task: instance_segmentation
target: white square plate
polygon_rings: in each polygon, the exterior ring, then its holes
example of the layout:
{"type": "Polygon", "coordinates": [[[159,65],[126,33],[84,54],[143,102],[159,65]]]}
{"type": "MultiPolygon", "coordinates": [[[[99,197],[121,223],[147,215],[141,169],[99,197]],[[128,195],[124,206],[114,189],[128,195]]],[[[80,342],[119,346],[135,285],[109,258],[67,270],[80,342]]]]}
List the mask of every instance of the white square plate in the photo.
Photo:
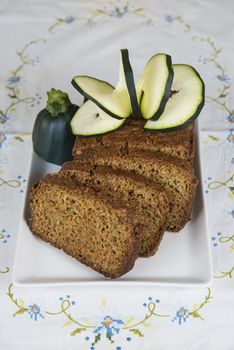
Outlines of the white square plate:
{"type": "MultiPolygon", "coordinates": [[[[183,286],[201,286],[208,285],[211,280],[211,258],[206,215],[204,203],[204,192],[202,186],[203,182],[201,172],[199,131],[196,127],[197,143],[195,169],[196,175],[199,180],[199,184],[193,208],[192,219],[179,234],[166,232],[160,245],[158,252],[152,258],[141,258],[137,260],[133,269],[128,273],[117,280],[110,280],[78,262],[74,259],[61,251],[40,240],[32,234],[26,222],[27,194],[25,197],[25,203],[18,236],[15,255],[15,260],[13,272],[13,283],[22,286],[42,286],[65,285],[64,284],[85,286],[89,285],[123,285],[154,286],[158,285],[183,286]]],[[[42,160],[33,152],[29,174],[28,188],[41,177],[50,172],[56,171],[60,168],[42,160]]]]}

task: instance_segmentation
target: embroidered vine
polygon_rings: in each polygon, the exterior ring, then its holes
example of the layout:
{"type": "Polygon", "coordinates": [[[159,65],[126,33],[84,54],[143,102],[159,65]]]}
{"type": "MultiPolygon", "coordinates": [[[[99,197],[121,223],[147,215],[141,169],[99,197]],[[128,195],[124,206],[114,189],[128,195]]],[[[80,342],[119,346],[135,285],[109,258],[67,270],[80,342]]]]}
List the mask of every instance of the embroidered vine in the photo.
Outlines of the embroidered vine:
{"type": "Polygon", "coordinates": [[[168,314],[163,314],[158,311],[160,300],[152,297],[148,297],[147,302],[143,303],[144,310],[145,315],[140,320],[136,321],[136,318],[132,316],[124,320],[112,316],[114,315],[107,314],[98,321],[93,322],[85,318],[82,318],[83,321],[73,315],[76,303],[68,294],[65,298],[61,297],[59,298],[60,302],[59,309],[56,311],[41,310],[41,307],[36,303],[26,306],[23,300],[14,296],[12,283],[8,289],[7,294],[12,303],[14,304],[17,309],[13,314],[14,317],[28,313],[31,319],[36,320],[45,318],[46,316],[55,317],[59,315],[63,315],[66,321],[63,326],[76,326],[70,333],[71,336],[76,336],[81,334],[85,334],[85,340],[91,343],[91,350],[95,350],[95,345],[101,341],[103,337],[113,345],[115,342],[115,335],[121,332],[126,332],[128,341],[130,341],[132,336],[144,337],[143,328],[152,326],[150,322],[155,318],[170,318],[172,322],[175,322],[179,325],[183,324],[189,317],[196,319],[205,320],[200,311],[211,301],[212,297],[210,287],[201,304],[195,304],[191,310],[187,309],[182,306],[176,312],[173,318],[168,314]]]}
{"type": "Polygon", "coordinates": [[[19,51],[17,51],[17,55],[19,59],[20,63],[16,68],[11,70],[11,74],[8,78],[6,88],[8,91],[8,95],[10,102],[5,109],[0,109],[0,124],[6,123],[9,118],[9,113],[15,112],[17,105],[24,103],[27,104],[31,104],[36,101],[36,97],[32,96],[22,96],[20,88],[20,83],[22,79],[22,71],[26,66],[30,65],[34,65],[38,59],[29,57],[28,50],[34,45],[40,43],[46,43],[46,39],[40,38],[39,39],[31,40],[19,51]]]}
{"type": "Polygon", "coordinates": [[[215,276],[215,278],[220,278],[218,279],[225,278],[230,278],[231,280],[234,269],[234,265],[229,271],[225,271],[224,273],[224,271],[220,271],[220,275],[219,276],[215,276]]]}
{"type": "Polygon", "coordinates": [[[229,122],[234,122],[234,109],[228,104],[227,99],[230,93],[231,84],[229,76],[226,74],[226,70],[223,65],[219,61],[219,57],[223,49],[217,47],[214,41],[209,37],[193,37],[193,40],[201,42],[207,44],[210,50],[210,53],[208,57],[202,58],[200,55],[200,60],[204,64],[211,63],[217,71],[216,77],[222,85],[218,88],[216,97],[208,96],[206,97],[207,101],[216,103],[222,111],[226,112],[226,117],[229,122]]]}
{"type": "Polygon", "coordinates": [[[0,270],[0,274],[5,274],[9,272],[10,271],[9,267],[6,266],[3,270],[0,270]]]}

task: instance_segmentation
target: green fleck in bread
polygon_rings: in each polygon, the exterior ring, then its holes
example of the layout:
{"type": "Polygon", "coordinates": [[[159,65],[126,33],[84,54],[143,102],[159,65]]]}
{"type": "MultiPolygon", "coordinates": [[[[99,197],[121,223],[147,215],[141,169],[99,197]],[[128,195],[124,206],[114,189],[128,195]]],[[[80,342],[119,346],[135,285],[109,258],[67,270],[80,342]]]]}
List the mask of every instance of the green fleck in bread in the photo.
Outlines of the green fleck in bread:
{"type": "Polygon", "coordinates": [[[134,210],[124,204],[120,201],[115,203],[109,199],[105,192],[96,193],[90,188],[78,184],[66,179],[59,174],[53,174],[47,176],[32,187],[29,196],[29,225],[33,233],[45,241],[60,249],[93,269],[110,278],[117,278],[131,270],[137,257],[138,257],[142,239],[142,231],[141,224],[134,210]]]}
{"type": "Polygon", "coordinates": [[[76,157],[80,155],[88,149],[95,151],[100,151],[103,149],[112,149],[114,153],[127,153],[134,149],[141,150],[158,152],[159,151],[168,155],[174,156],[192,163],[194,156],[194,145],[193,124],[190,125],[181,130],[169,132],[146,132],[143,128],[146,120],[141,119],[138,120],[129,118],[122,127],[110,134],[87,138],[76,138],[76,140],[73,149],[73,156],[76,157]]]}
{"type": "Polygon", "coordinates": [[[166,194],[162,189],[143,177],[129,172],[107,168],[102,166],[96,167],[85,165],[75,161],[65,162],[61,170],[61,173],[66,174],[79,182],[93,188],[97,191],[109,191],[113,198],[113,201],[118,202],[120,198],[135,208],[143,218],[146,229],[146,234],[144,235],[139,255],[140,256],[144,257],[153,255],[156,251],[162,238],[167,222],[169,210],[169,202],[166,194]]]}
{"type": "Polygon", "coordinates": [[[100,165],[106,166],[115,169],[119,169],[135,173],[135,174],[144,176],[148,179],[160,185],[167,193],[170,203],[171,209],[168,217],[167,228],[168,230],[177,232],[181,230],[190,218],[193,199],[196,191],[197,181],[194,176],[192,167],[188,162],[165,154],[160,152],[153,152],[141,150],[134,150],[130,153],[125,155],[124,153],[120,154],[116,153],[111,150],[102,149],[101,151],[97,150],[88,149],[79,156],[76,156],[77,161],[83,164],[90,163],[95,169],[95,166],[100,165]]]}

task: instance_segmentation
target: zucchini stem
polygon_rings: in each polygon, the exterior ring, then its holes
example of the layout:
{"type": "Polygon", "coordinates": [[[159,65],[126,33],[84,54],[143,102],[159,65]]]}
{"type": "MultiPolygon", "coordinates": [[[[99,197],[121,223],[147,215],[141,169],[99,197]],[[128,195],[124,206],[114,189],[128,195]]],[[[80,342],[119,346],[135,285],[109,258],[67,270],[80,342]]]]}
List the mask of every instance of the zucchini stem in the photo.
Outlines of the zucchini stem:
{"type": "Polygon", "coordinates": [[[71,102],[69,98],[68,94],[58,89],[57,90],[53,88],[51,90],[47,92],[48,97],[47,101],[46,110],[50,113],[52,117],[56,117],[60,114],[62,113],[66,113],[71,105],[71,102]]]}

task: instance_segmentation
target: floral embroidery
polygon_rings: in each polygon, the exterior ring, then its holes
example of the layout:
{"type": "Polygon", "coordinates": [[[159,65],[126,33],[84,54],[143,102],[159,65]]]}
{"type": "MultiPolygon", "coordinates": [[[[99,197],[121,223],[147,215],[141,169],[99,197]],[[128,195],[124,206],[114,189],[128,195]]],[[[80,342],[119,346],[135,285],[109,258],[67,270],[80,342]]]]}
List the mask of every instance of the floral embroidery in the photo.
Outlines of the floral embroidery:
{"type": "Polygon", "coordinates": [[[165,21],[169,23],[176,22],[180,23],[183,27],[184,28],[184,32],[189,32],[191,28],[191,26],[189,24],[185,23],[185,22],[182,16],[175,16],[167,15],[165,16],[164,17],[165,21]]]}
{"type": "MultiPolygon", "coordinates": [[[[34,106],[34,102],[40,103],[40,99],[36,98],[39,96],[22,96],[20,87],[22,70],[29,65],[34,65],[38,63],[39,57],[33,58],[28,57],[28,50],[34,45],[40,43],[44,43],[47,41],[41,38],[40,39],[32,40],[27,43],[21,50],[16,53],[20,61],[19,65],[14,69],[12,69],[10,75],[7,80],[6,88],[8,91],[8,97],[10,101],[8,105],[5,109],[0,108],[0,124],[4,124],[11,118],[11,114],[16,111],[17,106],[21,104],[28,104],[34,106]]],[[[2,133],[0,135],[0,148],[2,144],[6,139],[6,136],[2,133]]]]}
{"type": "Polygon", "coordinates": [[[215,43],[211,38],[207,37],[206,38],[202,37],[193,37],[193,40],[202,42],[207,44],[211,51],[208,57],[204,58],[200,55],[198,60],[204,64],[208,63],[212,63],[214,67],[217,71],[216,77],[222,85],[218,88],[217,92],[217,96],[213,97],[211,96],[207,96],[207,101],[216,103],[223,112],[224,110],[226,119],[230,122],[234,122],[234,109],[228,105],[227,100],[229,96],[231,86],[230,77],[226,74],[225,69],[219,62],[219,56],[223,50],[217,47],[215,43]]]}
{"type": "Polygon", "coordinates": [[[212,238],[212,241],[213,247],[217,247],[218,245],[219,240],[220,242],[219,238],[222,234],[223,233],[219,232],[218,231],[217,236],[212,236],[211,240],[212,238]]]}
{"type": "Polygon", "coordinates": [[[220,243],[224,244],[226,243],[230,243],[230,252],[234,252],[234,243],[231,242],[234,242],[234,234],[232,235],[226,235],[224,236],[220,231],[219,233],[218,231],[217,236],[212,236],[212,239],[213,247],[217,247],[219,244],[220,243]]]}
{"type": "Polygon", "coordinates": [[[54,29],[59,26],[66,24],[70,24],[74,22],[74,21],[78,18],[72,15],[69,15],[64,18],[57,18],[55,22],[48,28],[48,31],[53,34],[54,34],[54,29]]]}
{"type": "Polygon", "coordinates": [[[11,236],[11,235],[7,233],[5,229],[2,229],[0,232],[0,244],[1,242],[3,243],[7,243],[7,242],[11,236]]]}
{"type": "Polygon", "coordinates": [[[191,311],[190,310],[182,306],[176,313],[172,320],[172,322],[173,322],[177,321],[179,325],[180,325],[186,322],[186,321],[189,317],[198,318],[201,320],[203,320],[205,319],[201,316],[200,311],[206,305],[210,302],[213,297],[211,296],[211,292],[210,288],[208,288],[208,292],[204,299],[204,300],[201,304],[197,305],[196,303],[191,311]]]}
{"type": "MultiPolygon", "coordinates": [[[[209,181],[213,179],[209,176],[208,178],[207,176],[207,180],[204,180],[204,184],[207,186],[207,181],[209,181]]],[[[205,192],[205,194],[208,194],[209,192],[209,188],[210,187],[206,187],[205,192]]]]}
{"type": "MultiPolygon", "coordinates": [[[[115,317],[109,313],[102,317],[101,320],[95,323],[83,318],[82,322],[73,316],[74,308],[76,306],[76,302],[68,295],[65,297],[60,297],[59,300],[60,306],[58,311],[54,312],[46,310],[42,311],[40,307],[35,303],[25,308],[23,300],[16,298],[12,293],[12,283],[8,289],[7,295],[17,308],[17,310],[12,316],[21,315],[27,312],[30,316],[30,318],[36,321],[40,318],[44,318],[45,315],[53,317],[59,315],[63,315],[66,320],[65,326],[76,326],[69,335],[76,336],[84,333],[84,338],[86,342],[90,343],[90,349],[95,350],[96,344],[105,339],[113,345],[115,342],[115,336],[123,332],[127,334],[125,339],[128,343],[132,340],[132,336],[140,337],[144,337],[143,328],[152,326],[150,322],[155,318],[169,318],[170,314],[162,314],[155,311],[160,303],[159,299],[150,296],[142,305],[146,312],[143,318],[136,322],[134,317],[129,317],[126,321],[120,318],[115,317]]],[[[172,319],[173,323],[175,321],[180,325],[184,323],[189,317],[204,320],[199,311],[212,300],[210,287],[208,288],[208,292],[201,304],[196,304],[191,310],[181,307],[177,310],[175,315],[172,319]]],[[[116,349],[121,349],[121,347],[117,345],[116,349]]]]}
{"type": "Polygon", "coordinates": [[[9,272],[10,271],[9,267],[6,267],[2,270],[0,270],[0,274],[5,274],[9,272]]]}
{"type": "Polygon", "coordinates": [[[43,314],[41,312],[40,307],[36,304],[32,304],[34,305],[29,305],[28,310],[28,314],[31,316],[29,317],[35,321],[37,321],[38,317],[44,318],[43,314]]]}
{"type": "Polygon", "coordinates": [[[234,129],[233,128],[229,130],[229,135],[228,133],[227,139],[230,143],[234,143],[234,129]]]}
{"type": "Polygon", "coordinates": [[[185,322],[186,322],[186,320],[189,316],[189,310],[184,308],[185,307],[181,307],[176,313],[176,315],[172,320],[172,322],[177,321],[178,321],[179,326],[180,325],[185,322]]]}
{"type": "Polygon", "coordinates": [[[4,140],[5,142],[7,138],[6,135],[2,132],[0,132],[0,147],[1,149],[3,142],[4,144],[4,140]]]}
{"type": "MultiPolygon", "coordinates": [[[[22,176],[20,175],[16,178],[18,179],[14,179],[6,180],[0,177],[0,187],[5,185],[6,186],[13,188],[19,188],[21,185],[26,183],[26,179],[22,178],[22,176]]],[[[21,193],[23,193],[24,189],[21,188],[19,191],[21,193]]]]}
{"type": "Polygon", "coordinates": [[[95,338],[93,343],[92,344],[93,347],[101,338],[101,335],[104,334],[108,340],[112,343],[114,343],[113,339],[112,339],[115,334],[119,334],[120,330],[120,326],[124,325],[124,323],[123,321],[119,319],[115,319],[110,316],[105,316],[103,320],[100,325],[97,326],[93,332],[95,334],[95,338]]]}
{"type": "Polygon", "coordinates": [[[225,181],[212,181],[208,184],[208,188],[211,190],[215,190],[221,188],[221,187],[225,187],[229,190],[231,195],[234,196],[234,186],[232,185],[231,185],[234,180],[234,174],[225,181]]]}
{"type": "Polygon", "coordinates": [[[234,265],[229,271],[223,272],[225,271],[220,271],[220,275],[219,276],[215,276],[215,278],[220,278],[218,279],[225,278],[230,278],[230,279],[232,278],[232,274],[234,270],[234,265]]]}
{"type": "Polygon", "coordinates": [[[135,3],[131,0],[125,1],[127,0],[123,0],[117,1],[119,0],[109,1],[111,0],[107,1],[101,3],[99,8],[96,8],[86,19],[86,24],[91,26],[97,23],[98,20],[106,18],[115,18],[119,19],[126,16],[131,14],[143,18],[142,24],[146,24],[147,25],[152,24],[152,19],[148,18],[144,12],[144,8],[140,7],[135,7],[135,3]]]}

